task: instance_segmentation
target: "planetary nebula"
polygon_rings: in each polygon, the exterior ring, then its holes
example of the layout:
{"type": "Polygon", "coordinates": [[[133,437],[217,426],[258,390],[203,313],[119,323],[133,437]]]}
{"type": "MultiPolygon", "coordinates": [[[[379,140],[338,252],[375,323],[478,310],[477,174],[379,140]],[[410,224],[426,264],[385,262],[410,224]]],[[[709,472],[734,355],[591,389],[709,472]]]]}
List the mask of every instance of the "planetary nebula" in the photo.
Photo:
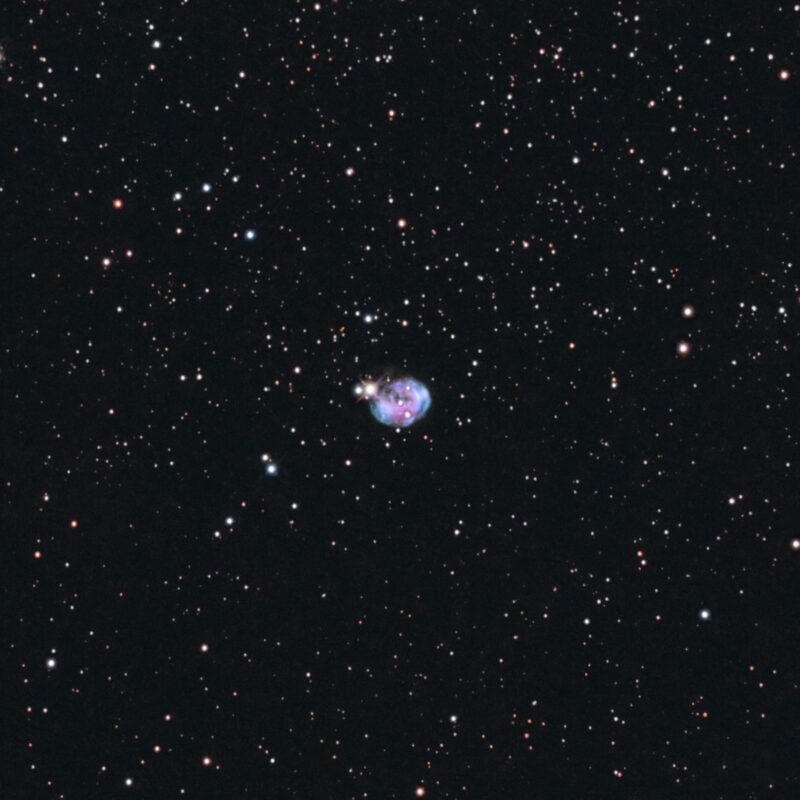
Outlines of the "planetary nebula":
{"type": "Polygon", "coordinates": [[[371,413],[380,423],[395,427],[408,427],[422,418],[429,409],[431,402],[430,393],[424,384],[410,377],[395,378],[380,381],[369,397],[371,413]]]}

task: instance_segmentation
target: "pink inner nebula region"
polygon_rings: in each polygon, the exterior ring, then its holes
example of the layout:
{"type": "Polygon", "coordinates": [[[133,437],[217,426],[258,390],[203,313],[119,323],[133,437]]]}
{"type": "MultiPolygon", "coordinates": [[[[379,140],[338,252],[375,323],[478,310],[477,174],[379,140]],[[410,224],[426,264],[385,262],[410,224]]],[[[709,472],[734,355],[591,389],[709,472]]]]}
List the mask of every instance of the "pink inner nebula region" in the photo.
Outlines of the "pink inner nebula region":
{"type": "Polygon", "coordinates": [[[370,407],[372,415],[383,424],[395,427],[408,427],[423,417],[429,409],[431,402],[430,394],[426,386],[420,382],[410,377],[405,377],[380,382],[370,400],[370,407]]]}

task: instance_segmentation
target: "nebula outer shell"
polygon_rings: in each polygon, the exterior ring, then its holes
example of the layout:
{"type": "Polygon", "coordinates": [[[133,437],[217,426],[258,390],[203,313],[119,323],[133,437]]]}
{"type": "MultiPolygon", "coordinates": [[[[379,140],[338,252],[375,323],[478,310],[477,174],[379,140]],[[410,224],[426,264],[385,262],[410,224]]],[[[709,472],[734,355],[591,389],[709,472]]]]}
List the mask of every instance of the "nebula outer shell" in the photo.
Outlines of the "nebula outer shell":
{"type": "Polygon", "coordinates": [[[381,383],[376,393],[370,400],[370,406],[371,412],[376,419],[383,424],[394,427],[407,427],[413,424],[424,416],[431,404],[430,394],[426,386],[413,378],[408,377],[395,379],[381,383]]]}

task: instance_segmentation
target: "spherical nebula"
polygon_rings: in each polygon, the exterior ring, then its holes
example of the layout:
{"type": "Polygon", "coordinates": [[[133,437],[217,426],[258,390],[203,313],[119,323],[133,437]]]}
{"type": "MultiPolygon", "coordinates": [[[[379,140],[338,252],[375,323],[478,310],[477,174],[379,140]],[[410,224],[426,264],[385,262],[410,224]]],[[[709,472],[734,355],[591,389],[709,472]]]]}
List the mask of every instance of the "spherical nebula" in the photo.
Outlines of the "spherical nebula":
{"type": "Polygon", "coordinates": [[[382,380],[369,397],[371,414],[381,423],[393,427],[408,427],[422,418],[429,409],[431,402],[430,393],[424,384],[410,377],[382,380]]]}

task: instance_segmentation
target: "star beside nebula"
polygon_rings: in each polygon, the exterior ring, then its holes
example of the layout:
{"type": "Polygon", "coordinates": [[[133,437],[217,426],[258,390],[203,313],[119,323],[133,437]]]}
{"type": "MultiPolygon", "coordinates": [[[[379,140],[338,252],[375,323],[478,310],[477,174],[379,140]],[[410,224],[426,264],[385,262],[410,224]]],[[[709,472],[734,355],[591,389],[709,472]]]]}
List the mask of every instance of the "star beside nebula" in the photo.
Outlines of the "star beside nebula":
{"type": "Polygon", "coordinates": [[[359,399],[368,399],[376,395],[379,383],[380,382],[368,379],[360,381],[353,387],[353,394],[359,399]]]}

